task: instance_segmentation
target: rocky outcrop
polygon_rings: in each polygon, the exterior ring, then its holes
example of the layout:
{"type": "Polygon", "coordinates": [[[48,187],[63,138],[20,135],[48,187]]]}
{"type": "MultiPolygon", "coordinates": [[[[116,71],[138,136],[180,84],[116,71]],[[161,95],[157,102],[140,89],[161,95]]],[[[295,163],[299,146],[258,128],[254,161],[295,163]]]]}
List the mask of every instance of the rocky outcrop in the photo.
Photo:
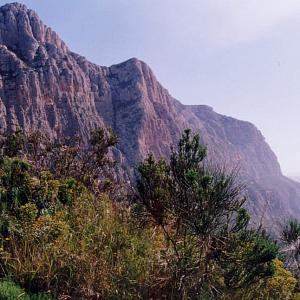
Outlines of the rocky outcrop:
{"type": "Polygon", "coordinates": [[[229,168],[239,168],[241,177],[248,185],[248,193],[250,197],[249,207],[257,219],[264,215],[266,221],[289,215],[300,216],[300,185],[282,176],[276,157],[259,131],[252,124],[215,113],[212,108],[204,105],[192,106],[183,105],[172,97],[168,92],[156,79],[152,71],[144,62],[134,59],[109,67],[96,66],[83,57],[70,51],[56,33],[42,23],[35,12],[18,3],[14,3],[0,7],[0,132],[11,130],[19,126],[26,130],[37,129],[41,130],[53,138],[78,134],[85,140],[91,128],[98,126],[110,126],[120,138],[118,149],[118,156],[127,170],[131,169],[150,152],[163,157],[167,156],[170,150],[170,144],[176,143],[182,130],[188,127],[201,132],[202,139],[208,148],[209,158],[229,168]]]}
{"type": "Polygon", "coordinates": [[[1,130],[12,129],[19,125],[28,130],[32,128],[38,128],[53,137],[61,135],[71,135],[78,132],[85,137],[89,129],[97,124],[103,124],[96,110],[90,80],[77,64],[67,47],[52,30],[44,25],[33,11],[27,9],[23,4],[10,4],[3,6],[0,10],[0,103],[1,115],[0,120],[1,130]]]}

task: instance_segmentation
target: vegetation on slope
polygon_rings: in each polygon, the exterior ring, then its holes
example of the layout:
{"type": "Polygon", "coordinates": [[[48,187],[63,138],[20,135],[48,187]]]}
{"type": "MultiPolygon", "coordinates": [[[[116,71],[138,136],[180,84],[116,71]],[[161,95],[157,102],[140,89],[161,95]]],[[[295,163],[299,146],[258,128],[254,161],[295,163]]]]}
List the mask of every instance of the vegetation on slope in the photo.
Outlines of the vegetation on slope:
{"type": "Polygon", "coordinates": [[[98,129],[91,133],[89,147],[85,146],[77,139],[51,142],[37,132],[26,135],[19,130],[6,136],[1,143],[0,174],[0,279],[0,299],[83,299],[293,299],[297,280],[284,266],[278,245],[262,231],[248,228],[249,216],[244,206],[246,200],[234,174],[205,163],[206,150],[201,144],[198,135],[193,135],[190,130],[185,130],[177,146],[172,148],[170,160],[157,160],[151,155],[140,165],[136,193],[123,193],[122,183],[114,182],[115,172],[110,150],[118,141],[110,130],[98,129]]]}

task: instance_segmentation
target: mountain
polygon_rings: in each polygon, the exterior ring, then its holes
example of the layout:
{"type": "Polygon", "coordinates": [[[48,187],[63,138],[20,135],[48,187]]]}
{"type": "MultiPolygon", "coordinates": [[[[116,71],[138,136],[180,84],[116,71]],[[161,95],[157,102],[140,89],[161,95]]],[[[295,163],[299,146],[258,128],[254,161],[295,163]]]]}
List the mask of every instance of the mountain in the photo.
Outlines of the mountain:
{"type": "Polygon", "coordinates": [[[247,184],[250,201],[248,205],[257,222],[262,216],[266,225],[290,215],[300,218],[300,184],[283,176],[277,159],[260,132],[252,124],[216,113],[209,106],[203,105],[188,106],[182,104],[171,96],[165,88],[160,84],[147,64],[134,58],[122,63],[108,67],[99,66],[72,52],[53,30],[43,24],[36,13],[22,4],[12,3],[0,7],[0,133],[20,127],[26,130],[39,129],[51,137],[55,138],[77,134],[86,139],[90,130],[97,126],[110,126],[120,138],[116,155],[121,164],[129,173],[150,151],[159,157],[166,157],[170,150],[170,144],[176,143],[183,129],[188,128],[201,132],[201,137],[208,148],[209,158],[231,169],[239,167],[242,180],[247,184]]]}
{"type": "Polygon", "coordinates": [[[291,175],[287,177],[289,177],[289,178],[297,182],[300,182],[300,176],[298,175],[291,175]]]}

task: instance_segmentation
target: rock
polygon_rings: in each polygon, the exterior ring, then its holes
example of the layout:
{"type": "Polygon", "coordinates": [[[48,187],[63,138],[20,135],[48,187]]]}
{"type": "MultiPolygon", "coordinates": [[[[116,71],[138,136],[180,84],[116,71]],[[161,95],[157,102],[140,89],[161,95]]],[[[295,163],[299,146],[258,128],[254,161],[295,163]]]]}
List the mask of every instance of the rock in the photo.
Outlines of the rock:
{"type": "Polygon", "coordinates": [[[110,67],[97,66],[81,56],[70,51],[56,33],[42,23],[36,13],[21,4],[13,3],[0,7],[0,132],[22,127],[27,131],[34,129],[39,129],[52,138],[79,134],[85,141],[91,128],[99,126],[110,126],[121,139],[116,154],[129,172],[151,151],[158,157],[166,157],[170,152],[170,144],[176,143],[183,129],[190,128],[201,133],[203,141],[208,147],[209,159],[215,161],[229,169],[239,168],[241,178],[248,186],[248,193],[250,200],[248,205],[257,222],[263,216],[266,224],[290,215],[300,217],[300,185],[286,178],[282,174],[276,157],[259,131],[252,124],[215,113],[211,107],[203,105],[185,106],[171,96],[165,88],[158,82],[150,68],[143,62],[135,58],[110,67]]]}

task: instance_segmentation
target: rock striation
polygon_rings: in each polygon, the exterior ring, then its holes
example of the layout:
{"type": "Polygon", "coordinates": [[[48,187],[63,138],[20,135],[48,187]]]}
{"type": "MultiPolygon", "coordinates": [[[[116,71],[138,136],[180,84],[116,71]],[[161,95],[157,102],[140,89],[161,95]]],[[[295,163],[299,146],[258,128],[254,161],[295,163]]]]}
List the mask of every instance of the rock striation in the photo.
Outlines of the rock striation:
{"type": "Polygon", "coordinates": [[[188,127],[201,132],[202,139],[208,148],[209,158],[230,169],[239,168],[242,180],[247,184],[250,201],[248,205],[256,220],[263,216],[266,223],[291,215],[300,217],[300,185],[282,175],[277,159],[260,132],[253,124],[215,113],[211,107],[203,105],[188,106],[182,104],[171,96],[168,92],[157,80],[147,64],[134,58],[122,63],[108,67],[99,66],[72,52],[52,29],[43,24],[35,12],[18,3],[6,4],[0,8],[0,132],[22,127],[26,130],[39,129],[54,139],[65,136],[79,135],[85,139],[92,128],[99,126],[110,126],[121,139],[116,152],[121,164],[130,172],[150,151],[159,157],[166,157],[169,153],[171,144],[176,143],[183,129],[188,127]]]}

